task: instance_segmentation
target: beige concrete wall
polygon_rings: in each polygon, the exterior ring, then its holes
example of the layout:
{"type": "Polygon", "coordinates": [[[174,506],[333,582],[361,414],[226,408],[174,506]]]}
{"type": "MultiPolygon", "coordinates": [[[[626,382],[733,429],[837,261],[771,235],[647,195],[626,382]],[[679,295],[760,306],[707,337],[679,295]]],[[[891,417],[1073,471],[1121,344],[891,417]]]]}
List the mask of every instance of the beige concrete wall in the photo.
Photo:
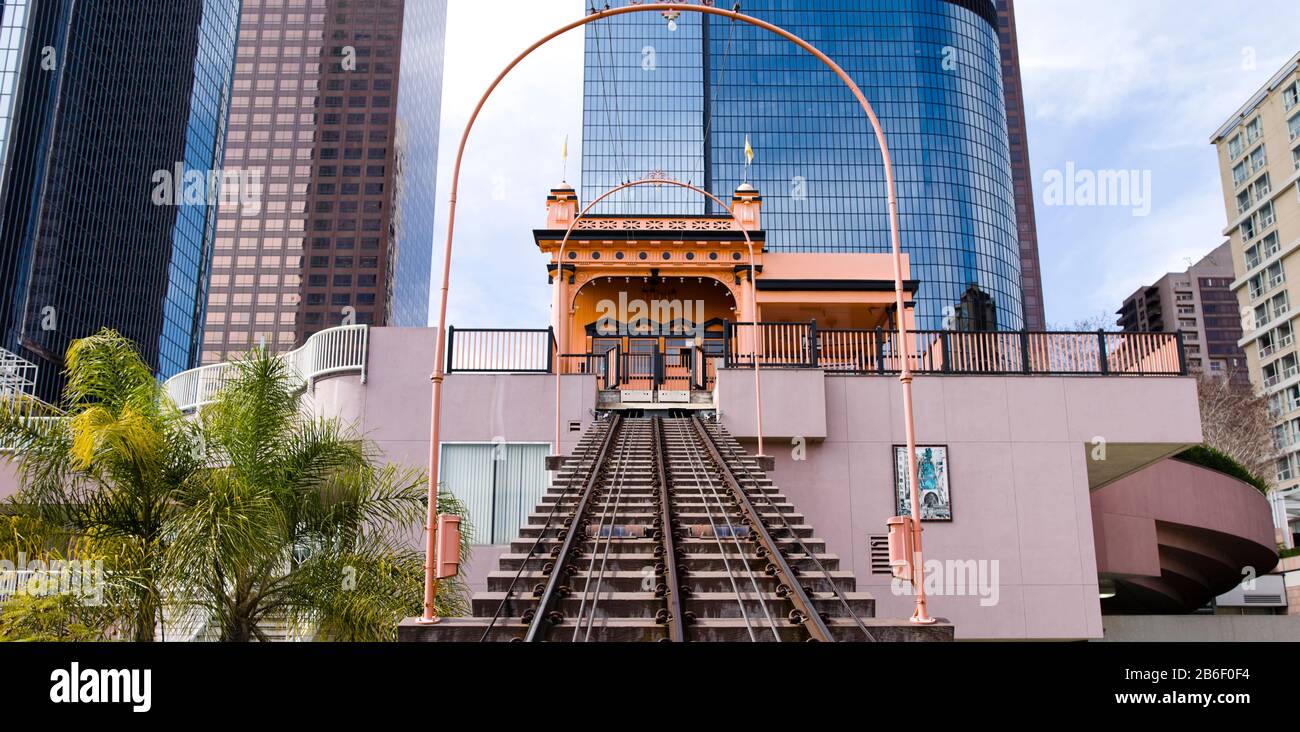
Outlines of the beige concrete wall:
{"type": "Polygon", "coordinates": [[[1104,637],[1097,640],[1113,642],[1300,642],[1300,617],[1280,615],[1145,615],[1133,616],[1116,615],[1103,617],[1104,637]]]}

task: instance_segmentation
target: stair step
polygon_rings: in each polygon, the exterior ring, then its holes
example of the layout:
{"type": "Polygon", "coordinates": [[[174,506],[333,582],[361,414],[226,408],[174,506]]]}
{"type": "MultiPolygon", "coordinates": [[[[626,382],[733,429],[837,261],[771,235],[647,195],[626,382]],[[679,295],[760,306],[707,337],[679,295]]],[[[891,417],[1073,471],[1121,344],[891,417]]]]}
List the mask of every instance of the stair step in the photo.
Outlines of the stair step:
{"type": "MultiPolygon", "coordinates": [[[[764,609],[775,619],[783,619],[794,607],[791,602],[771,592],[755,592],[746,579],[744,584],[738,581],[740,594],[730,590],[691,592],[686,594],[683,604],[686,610],[694,612],[697,617],[742,617],[742,605],[751,618],[765,618],[764,609]]],[[[653,618],[664,605],[664,600],[653,592],[633,591],[608,592],[602,589],[596,607],[596,616],[653,618]]],[[[581,590],[574,590],[569,595],[556,599],[551,608],[562,612],[566,618],[577,617],[581,606],[584,614],[590,614],[593,596],[583,597],[581,590]]],[[[506,597],[505,592],[476,592],[471,601],[474,615],[491,617],[506,597]]],[[[511,594],[502,613],[517,616],[536,606],[536,599],[531,587],[511,594]]],[[[843,604],[832,592],[816,592],[808,594],[819,613],[836,616],[844,613],[843,604]]],[[[869,593],[845,593],[845,598],[859,618],[874,616],[875,600],[869,593]]]]}
{"type": "Polygon", "coordinates": [[[923,626],[875,619],[875,599],[858,590],[854,572],[842,570],[839,557],[829,552],[806,518],[727,432],[715,424],[703,423],[725,465],[715,464],[708,441],[699,436],[691,419],[673,419],[626,418],[614,436],[602,465],[594,461],[611,427],[609,420],[596,423],[582,438],[571,462],[562,467],[487,579],[487,590],[471,597],[472,617],[446,619],[435,625],[404,623],[398,634],[405,640],[478,641],[491,624],[488,641],[520,640],[528,629],[520,618],[535,612],[554,571],[565,571],[547,610],[564,618],[544,633],[552,641],[580,640],[654,641],[667,639],[668,627],[655,620],[666,612],[667,581],[659,555],[664,549],[656,524],[662,521],[665,495],[673,529],[683,611],[694,619],[687,627],[687,641],[802,641],[810,638],[809,628],[788,619],[796,604],[772,557],[760,556],[761,544],[731,486],[738,483],[768,535],[835,640],[868,641],[860,625],[865,625],[874,640],[952,640],[952,625],[923,626]],[[558,554],[588,484],[595,487],[586,504],[584,536],[575,542],[563,568],[555,570],[552,552],[558,554]],[[658,428],[662,432],[665,486],[661,486],[654,437],[658,428]],[[489,618],[502,610],[494,626],[489,618]]]}
{"type": "MultiPolygon", "coordinates": [[[[579,567],[580,574],[569,578],[565,583],[578,593],[599,587],[601,592],[618,591],[622,592],[649,591],[655,592],[664,581],[662,576],[655,573],[653,564],[646,564],[638,569],[617,569],[606,566],[604,572],[600,573],[600,561],[591,570],[586,565],[579,567]]],[[[546,582],[548,576],[539,571],[526,572],[517,576],[517,572],[497,571],[488,575],[487,588],[493,592],[504,592],[513,584],[516,591],[527,595],[535,586],[546,582]]],[[[696,592],[732,592],[731,581],[734,575],[722,570],[697,570],[686,572],[681,581],[684,586],[696,592]]],[[[803,586],[817,592],[829,592],[833,586],[843,592],[853,592],[856,588],[856,580],[852,572],[831,571],[829,580],[823,573],[810,571],[799,576],[803,586]]],[[[776,579],[763,573],[761,566],[753,567],[760,590],[764,592],[775,592],[779,583],[776,579]]],[[[737,580],[737,585],[752,590],[748,577],[742,577],[737,580]]]]}
{"type": "MultiPolygon", "coordinates": [[[[796,551],[785,554],[787,562],[795,571],[817,572],[817,561],[825,570],[833,572],[839,569],[839,557],[833,554],[823,554],[809,555],[796,551]]],[[[724,569],[723,555],[731,564],[737,562],[741,555],[733,550],[727,554],[698,552],[678,558],[692,571],[720,571],[724,569]]],[[[626,552],[610,555],[606,565],[609,571],[639,571],[648,566],[652,566],[659,560],[651,553],[626,552]]],[[[524,563],[525,553],[501,554],[499,565],[501,572],[516,573],[524,563]]],[[[543,566],[550,561],[549,557],[533,556],[527,560],[528,569],[540,571],[543,566]]],[[[760,558],[750,552],[745,558],[752,562],[758,562],[760,558]]]]}
{"type": "MultiPolygon", "coordinates": [[[[668,640],[667,626],[656,623],[653,619],[633,618],[598,618],[592,623],[589,637],[585,620],[579,631],[577,639],[595,642],[654,642],[668,640]]],[[[775,642],[771,626],[750,621],[749,627],[741,618],[700,618],[686,626],[687,640],[693,642],[749,642],[752,637],[760,642],[775,642]]],[[[490,618],[445,618],[435,625],[421,625],[412,620],[403,624],[398,633],[404,641],[478,642],[489,627],[490,618]]],[[[861,618],[860,622],[877,642],[932,642],[952,640],[951,625],[918,626],[905,620],[861,618]]],[[[486,640],[493,642],[521,641],[527,630],[527,625],[520,623],[517,618],[501,618],[493,624],[486,640]]],[[[837,641],[861,641],[866,639],[857,621],[847,618],[829,618],[824,621],[837,641]]],[[[547,629],[546,639],[551,642],[572,642],[576,623],[572,619],[547,629]]],[[[785,642],[805,641],[806,631],[788,622],[776,624],[777,632],[785,642]]]]}
{"type": "MultiPolygon", "coordinates": [[[[823,540],[815,537],[801,537],[797,539],[786,537],[774,537],[777,546],[787,553],[791,550],[796,550],[820,553],[825,549],[823,540]]],[[[631,552],[651,552],[660,544],[658,540],[646,538],[640,539],[621,539],[610,542],[610,554],[631,552]]],[[[718,542],[713,539],[687,538],[676,541],[677,550],[686,554],[701,553],[711,553],[717,549],[718,542]]],[[[550,556],[550,551],[563,543],[563,538],[554,535],[559,533],[558,529],[552,529],[552,536],[543,538],[539,541],[535,554],[542,556],[550,556]]],[[[514,539],[510,544],[510,552],[527,554],[537,540],[532,538],[514,539]]],[[[595,551],[604,552],[605,541],[601,540],[599,549],[594,538],[577,543],[586,556],[595,551]]],[[[723,541],[724,547],[729,551],[734,548],[734,542],[723,541]]],[[[753,550],[753,546],[746,546],[744,541],[740,544],[747,552],[753,550]]]]}

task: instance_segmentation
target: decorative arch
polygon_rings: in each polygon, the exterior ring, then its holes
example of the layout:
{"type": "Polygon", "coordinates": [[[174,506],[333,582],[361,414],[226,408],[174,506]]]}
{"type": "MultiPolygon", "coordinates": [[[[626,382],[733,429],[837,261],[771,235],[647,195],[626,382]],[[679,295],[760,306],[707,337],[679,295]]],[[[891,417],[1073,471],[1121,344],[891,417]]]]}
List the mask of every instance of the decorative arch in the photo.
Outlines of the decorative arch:
{"type": "MultiPolygon", "coordinates": [[[[748,251],[748,276],[750,322],[757,322],[757,302],[755,254],[752,237],[732,207],[710,192],[691,184],[663,177],[653,177],[625,183],[607,190],[587,204],[570,222],[556,252],[557,266],[562,266],[564,252],[576,229],[601,202],[624,190],[649,185],[661,186],[668,185],[692,191],[709,199],[730,216],[736,229],[742,234],[748,251]]],[[[764,443],[763,432],[760,359],[754,358],[754,383],[758,452],[762,457],[764,443]]],[[[556,338],[559,343],[567,343],[567,318],[562,317],[561,296],[564,290],[564,278],[560,276],[553,280],[556,292],[553,304],[557,318],[556,338]]],[[[556,367],[554,382],[555,403],[554,436],[557,451],[561,438],[561,370],[556,367]]]]}
{"type": "MultiPolygon", "coordinates": [[[[859,103],[868,118],[880,148],[885,175],[894,270],[896,307],[899,313],[906,311],[902,269],[901,240],[895,178],[889,149],[882,125],[862,90],[843,68],[809,42],[783,28],[736,11],[718,8],[710,4],[692,4],[679,1],[639,4],[597,11],[551,32],[527,48],[498,74],[475,106],[460,140],[453,167],[442,279],[439,301],[437,350],[432,378],[431,430],[429,458],[428,509],[426,525],[426,577],[422,622],[437,622],[434,607],[436,595],[436,532],[441,395],[445,374],[447,309],[457,201],[465,150],[475,123],[487,101],[506,77],[528,56],[557,37],[594,22],[629,13],[659,12],[669,18],[687,12],[713,15],[753,25],[790,41],[819,60],[838,76],[859,103]]],[[[913,622],[934,623],[926,608],[920,526],[920,508],[915,451],[916,440],[911,384],[913,380],[905,319],[898,318],[898,337],[901,372],[899,378],[902,390],[912,507],[909,530],[913,538],[913,584],[917,600],[913,622]]],[[[760,455],[762,439],[761,421],[759,427],[760,455]]],[[[759,368],[755,366],[756,387],[759,368]]],[[[756,401],[761,402],[761,394],[756,393],[756,401]]],[[[750,285],[754,283],[752,267],[750,285]]]]}
{"type": "MultiPolygon", "coordinates": [[[[610,271],[587,275],[580,274],[573,278],[573,286],[567,294],[566,300],[562,303],[560,316],[572,319],[576,313],[578,299],[584,295],[596,295],[593,291],[601,287],[606,280],[618,280],[623,278],[640,279],[647,275],[619,273],[610,271]]],[[[669,280],[680,278],[690,279],[697,278],[714,283],[731,303],[734,307],[739,308],[743,296],[742,287],[713,274],[694,273],[692,274],[681,274],[661,275],[662,279],[669,280]]],[[[561,347],[567,345],[561,342],[561,347]]]]}

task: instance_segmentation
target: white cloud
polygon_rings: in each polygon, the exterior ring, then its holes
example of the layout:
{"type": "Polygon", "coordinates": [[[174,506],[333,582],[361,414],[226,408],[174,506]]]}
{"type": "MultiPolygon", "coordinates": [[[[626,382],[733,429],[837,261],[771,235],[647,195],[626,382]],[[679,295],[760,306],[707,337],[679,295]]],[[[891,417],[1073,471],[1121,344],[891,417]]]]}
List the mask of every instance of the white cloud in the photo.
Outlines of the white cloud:
{"type": "Polygon", "coordinates": [[[1293,29],[1300,27],[1300,5],[1283,0],[1253,2],[1246,23],[1237,4],[1188,3],[1177,0],[1097,0],[1087,3],[1065,3],[1054,0],[1021,0],[1017,5],[1031,159],[1040,196],[1037,213],[1048,320],[1066,322],[1114,311],[1133,290],[1187,264],[1185,258],[1198,259],[1220,244],[1227,217],[1211,135],[1300,47],[1293,29]],[[1046,171],[1061,169],[1068,160],[1090,168],[1151,171],[1154,181],[1152,216],[1138,220],[1118,210],[1051,208],[1041,204],[1041,184],[1046,171]]]}
{"type": "MultiPolygon", "coordinates": [[[[538,253],[530,232],[544,223],[546,192],[562,178],[561,150],[566,134],[569,138],[569,178],[576,179],[581,158],[583,57],[582,31],[576,30],[551,42],[528,57],[502,82],[478,117],[465,153],[458,200],[448,323],[460,327],[544,327],[549,324],[550,288],[546,285],[545,258],[538,253]]],[[[464,127],[483,93],[509,62],[543,35],[582,15],[582,3],[571,0],[498,0],[489,4],[473,0],[450,0],[449,10],[434,249],[434,264],[430,322],[436,322],[452,170],[464,127]]]]}
{"type": "MultiPolygon", "coordinates": [[[[1295,38],[1290,32],[1300,20],[1300,7],[1286,0],[1252,3],[1251,16],[1259,22],[1241,22],[1240,9],[1231,5],[1190,4],[1182,0],[1098,0],[1087,3],[1063,3],[1058,0],[1023,0],[1017,4],[1021,59],[1029,111],[1040,119],[1074,123],[1109,119],[1142,110],[1163,111],[1167,117],[1195,122],[1205,115],[1224,118],[1296,50],[1295,38]]],[[[1149,121],[1157,123],[1161,115],[1153,115],[1149,121]]],[[[1200,137],[1206,138],[1216,123],[1200,137]]]]}

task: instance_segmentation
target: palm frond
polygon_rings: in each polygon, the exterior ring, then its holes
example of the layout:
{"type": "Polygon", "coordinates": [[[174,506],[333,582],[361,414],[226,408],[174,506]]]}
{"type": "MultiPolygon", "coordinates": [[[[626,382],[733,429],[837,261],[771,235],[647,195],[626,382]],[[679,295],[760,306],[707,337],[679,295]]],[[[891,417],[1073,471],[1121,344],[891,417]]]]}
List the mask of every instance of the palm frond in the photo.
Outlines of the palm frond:
{"type": "Polygon", "coordinates": [[[161,386],[150,369],[139,356],[132,342],[111,329],[104,329],[94,335],[73,341],[65,355],[67,382],[64,391],[64,402],[70,410],[102,403],[114,412],[127,404],[149,409],[160,403],[161,386]]]}

